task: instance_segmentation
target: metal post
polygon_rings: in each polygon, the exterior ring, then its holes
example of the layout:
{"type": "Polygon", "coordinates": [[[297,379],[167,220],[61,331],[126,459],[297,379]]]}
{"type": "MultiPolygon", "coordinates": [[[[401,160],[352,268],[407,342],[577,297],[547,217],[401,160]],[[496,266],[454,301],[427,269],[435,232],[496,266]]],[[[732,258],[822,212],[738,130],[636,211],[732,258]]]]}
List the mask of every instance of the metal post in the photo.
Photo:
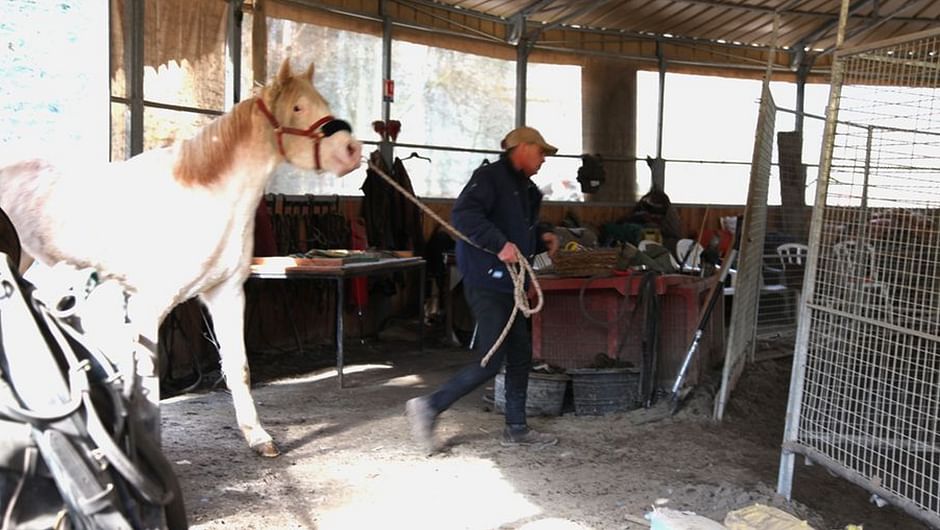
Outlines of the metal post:
{"type": "Polygon", "coordinates": [[[336,334],[336,357],[339,388],[343,388],[344,384],[343,372],[344,360],[344,328],[343,324],[344,310],[344,277],[340,276],[336,278],[336,334]]]}
{"type": "Polygon", "coordinates": [[[227,13],[226,52],[226,93],[225,104],[226,108],[233,106],[241,100],[241,75],[242,71],[241,54],[242,49],[241,42],[242,36],[243,0],[229,0],[227,13]]]}
{"type": "MultiPolygon", "coordinates": [[[[392,22],[387,11],[387,4],[386,0],[382,0],[380,6],[382,17],[383,26],[382,47],[382,61],[383,83],[392,79],[391,51],[392,43],[392,22]]],[[[379,147],[382,158],[390,167],[393,159],[393,147],[387,134],[383,134],[379,147]]],[[[390,119],[391,113],[391,103],[390,99],[383,96],[382,107],[382,120],[387,125],[390,119]]]]}
{"type": "MultiPolygon", "coordinates": [[[[844,72],[844,62],[836,56],[832,66],[831,83],[816,190],[809,240],[809,248],[804,276],[803,290],[800,297],[799,319],[795,344],[793,365],[791,376],[784,437],[778,476],[777,492],[790,500],[792,495],[792,483],[796,453],[786,447],[798,441],[803,388],[805,378],[808,350],[811,317],[809,305],[816,280],[824,211],[828,188],[838,116],[838,110],[844,72]]],[[[848,16],[848,0],[842,0],[836,43],[836,48],[842,47],[848,16]]]]}
{"type": "Polygon", "coordinates": [[[663,150],[664,108],[664,96],[667,65],[662,50],[661,44],[658,40],[656,46],[656,51],[658,59],[659,79],[657,129],[657,142],[656,159],[651,170],[651,184],[654,189],[664,190],[665,170],[665,166],[662,154],[663,150]]]}
{"type": "Polygon", "coordinates": [[[143,117],[144,109],[143,99],[144,27],[145,0],[130,0],[125,4],[124,19],[125,30],[124,51],[124,60],[127,95],[130,104],[127,128],[128,132],[128,157],[138,154],[143,151],[144,123],[143,117]]]}
{"type": "Polygon", "coordinates": [[[805,87],[808,74],[810,68],[810,64],[801,63],[797,70],[796,77],[797,75],[796,92],[795,119],[794,130],[802,133],[804,124],[805,94],[805,87]]]}
{"type": "Polygon", "coordinates": [[[529,41],[526,37],[522,37],[517,45],[516,76],[515,126],[518,127],[524,126],[526,122],[526,104],[527,82],[527,69],[528,57],[530,49],[529,41]]]}

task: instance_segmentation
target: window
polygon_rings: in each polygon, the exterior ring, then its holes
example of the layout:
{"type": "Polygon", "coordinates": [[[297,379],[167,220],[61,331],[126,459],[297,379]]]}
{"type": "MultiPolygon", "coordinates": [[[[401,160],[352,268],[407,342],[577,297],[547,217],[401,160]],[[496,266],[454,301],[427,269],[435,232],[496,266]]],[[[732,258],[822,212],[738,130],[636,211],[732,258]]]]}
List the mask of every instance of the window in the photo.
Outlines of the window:
{"type": "MultiPolygon", "coordinates": [[[[478,150],[499,151],[501,139],[515,126],[515,62],[405,42],[396,41],[392,47],[393,75],[396,81],[396,100],[392,106],[392,118],[402,121],[402,132],[397,141],[404,143],[445,146],[478,150]]],[[[548,141],[559,148],[561,152],[581,153],[580,66],[529,63],[527,77],[527,123],[541,131],[548,141]]],[[[431,162],[413,158],[406,162],[414,189],[419,196],[452,198],[457,196],[473,171],[485,160],[494,160],[498,154],[431,150],[427,154],[431,162]]],[[[550,157],[534,181],[546,194],[546,200],[581,200],[580,189],[575,179],[580,160],[550,157]]],[[[412,149],[402,148],[395,155],[404,159],[412,149]]]]}
{"type": "MultiPolygon", "coordinates": [[[[391,119],[402,122],[398,143],[449,148],[397,147],[394,155],[403,160],[416,193],[422,197],[455,198],[476,168],[498,157],[500,139],[515,125],[515,62],[398,40],[392,44],[392,76],[395,83],[395,98],[391,105],[391,119]],[[428,159],[407,158],[413,151],[428,159]]],[[[381,39],[376,36],[280,19],[269,19],[268,74],[274,76],[284,57],[290,56],[298,69],[312,61],[316,64],[315,85],[331,104],[335,115],[351,122],[358,139],[377,143],[381,138],[373,131],[371,123],[382,118],[381,83],[381,39]]],[[[581,153],[580,68],[575,66],[529,63],[528,117],[531,125],[540,129],[549,141],[565,152],[581,153]]],[[[269,193],[362,195],[359,189],[365,177],[365,167],[341,178],[319,175],[284,165],[277,169],[269,193]]],[[[581,196],[575,178],[580,159],[555,157],[549,159],[535,180],[551,200],[580,200],[581,196]]],[[[366,155],[377,147],[365,145],[366,155]]]]}
{"type": "Polygon", "coordinates": [[[5,49],[0,55],[0,108],[4,119],[4,127],[0,128],[0,149],[16,149],[18,155],[31,151],[54,149],[59,152],[81,153],[97,160],[107,160],[108,150],[107,49],[107,3],[70,1],[40,2],[21,0],[6,0],[0,4],[0,39],[5,49]]]}
{"type": "MultiPolygon", "coordinates": [[[[143,130],[143,150],[149,150],[192,137],[199,129],[226,110],[226,59],[227,3],[215,0],[163,0],[143,3],[143,97],[144,101],[143,130]],[[168,111],[165,106],[182,108],[168,111]]],[[[111,160],[124,160],[132,154],[128,135],[129,131],[127,120],[130,113],[128,98],[131,94],[127,85],[128,72],[124,63],[124,40],[132,29],[125,27],[124,9],[131,9],[128,2],[111,2],[110,22],[111,50],[111,160]]]]}
{"type": "MultiPolygon", "coordinates": [[[[325,27],[283,19],[268,18],[268,34],[267,79],[273,78],[285,58],[290,57],[293,69],[304,69],[312,62],[315,66],[314,85],[330,104],[333,115],[350,123],[356,136],[364,140],[376,139],[372,134],[372,121],[381,119],[381,39],[376,36],[325,27]]],[[[365,167],[361,168],[341,178],[330,175],[321,175],[313,171],[305,171],[283,163],[276,170],[268,191],[274,193],[327,195],[325,194],[361,195],[360,187],[365,178],[365,167]]]]}
{"type": "MultiPolygon", "coordinates": [[[[679,74],[666,74],[663,128],[663,157],[667,160],[665,182],[666,191],[674,203],[693,203],[744,204],[746,199],[762,81],[679,74]]],[[[657,72],[638,72],[637,157],[656,156],[656,133],[659,77],[657,72]]],[[[812,166],[818,164],[823,124],[822,120],[806,117],[804,121],[803,162],[812,166]]],[[[824,115],[829,86],[807,84],[805,90],[804,113],[824,115]]],[[[771,82],[771,90],[777,107],[795,109],[796,87],[794,83],[771,82]]],[[[795,121],[794,113],[780,111],[775,118],[777,131],[793,130],[795,121]]],[[[644,161],[637,161],[639,195],[649,189],[650,172],[644,161]]],[[[772,170],[769,204],[780,204],[776,166],[772,170]]],[[[815,167],[808,167],[806,202],[813,203],[813,187],[810,176],[815,174],[815,167]]],[[[776,165],[777,155],[775,144],[774,161],[776,165]]]]}
{"type": "MultiPolygon", "coordinates": [[[[549,143],[559,148],[559,153],[582,154],[581,66],[546,64],[529,62],[527,74],[526,121],[531,126],[539,130],[549,143]]],[[[545,200],[562,201],[582,201],[583,197],[577,178],[577,172],[582,163],[578,157],[549,157],[533,180],[543,192],[545,200]]]]}
{"type": "MultiPolygon", "coordinates": [[[[395,100],[391,106],[391,117],[401,121],[403,126],[397,142],[465,148],[475,150],[498,150],[500,140],[512,127],[514,119],[515,62],[395,40],[392,46],[392,76],[396,83],[395,100]]],[[[428,165],[415,158],[407,163],[410,175],[412,167],[424,164],[430,167],[410,179],[417,195],[428,197],[456,197],[474,169],[486,159],[492,161],[499,155],[493,154],[435,150],[424,152],[433,161],[428,165]]],[[[406,148],[394,153],[399,157],[407,156],[410,150],[406,148]]]]}

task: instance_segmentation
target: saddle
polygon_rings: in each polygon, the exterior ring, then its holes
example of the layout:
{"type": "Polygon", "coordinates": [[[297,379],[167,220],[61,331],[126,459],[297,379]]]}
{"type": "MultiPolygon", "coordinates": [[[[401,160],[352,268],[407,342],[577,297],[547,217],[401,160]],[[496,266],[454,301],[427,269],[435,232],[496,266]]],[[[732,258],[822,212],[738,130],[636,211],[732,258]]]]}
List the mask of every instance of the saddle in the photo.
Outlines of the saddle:
{"type": "MultiPolygon", "coordinates": [[[[115,362],[84,332],[79,315],[82,301],[93,293],[98,281],[93,271],[73,271],[74,277],[84,279],[63,296],[41,296],[36,287],[11,269],[7,255],[0,252],[0,457],[0,526],[7,528],[38,529],[130,529],[163,527],[182,530],[188,527],[179,484],[155,437],[145,428],[141,419],[144,401],[133,363],[115,362]]],[[[131,351],[126,352],[127,360],[134,357],[131,351]]]]}

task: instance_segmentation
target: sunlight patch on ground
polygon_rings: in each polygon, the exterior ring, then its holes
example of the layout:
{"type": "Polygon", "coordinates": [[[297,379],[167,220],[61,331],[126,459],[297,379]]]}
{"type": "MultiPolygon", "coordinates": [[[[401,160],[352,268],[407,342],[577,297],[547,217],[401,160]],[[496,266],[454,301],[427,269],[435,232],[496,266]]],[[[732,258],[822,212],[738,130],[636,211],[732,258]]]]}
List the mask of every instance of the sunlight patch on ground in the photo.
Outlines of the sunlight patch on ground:
{"type": "MultiPolygon", "coordinates": [[[[337,377],[337,372],[334,367],[326,370],[309,374],[305,374],[298,377],[292,377],[270,382],[267,386],[275,386],[302,383],[309,383],[332,379],[337,377]]],[[[365,364],[361,365],[356,365],[344,366],[343,371],[344,376],[376,370],[385,370],[392,369],[392,366],[381,364],[365,364]]]]}
{"type": "Polygon", "coordinates": [[[518,530],[591,530],[590,528],[578,523],[573,522],[566,519],[554,518],[545,518],[523,524],[522,526],[518,527],[518,530]]]}
{"type": "MultiPolygon", "coordinates": [[[[326,370],[302,375],[298,377],[293,377],[276,380],[265,384],[265,386],[281,386],[308,383],[312,383],[337,378],[337,373],[335,369],[328,369],[326,370]]],[[[387,370],[392,368],[392,366],[376,364],[367,364],[344,367],[344,376],[376,370],[387,370]]],[[[189,393],[162,399],[161,403],[168,404],[184,402],[190,399],[205,397],[204,394],[196,393],[189,393]]]]}
{"type": "Polygon", "coordinates": [[[405,387],[424,386],[428,383],[425,378],[419,375],[414,374],[405,376],[393,378],[384,383],[382,386],[387,387],[405,387]]]}
{"type": "Polygon", "coordinates": [[[321,478],[345,483],[348,495],[335,499],[327,506],[321,506],[316,515],[319,530],[344,530],[354,528],[407,528],[411,530],[438,530],[444,528],[475,530],[489,529],[538,515],[542,511],[513,488],[496,466],[487,459],[454,457],[445,459],[429,459],[418,462],[371,462],[351,463],[340,468],[333,468],[335,476],[321,478]]]}

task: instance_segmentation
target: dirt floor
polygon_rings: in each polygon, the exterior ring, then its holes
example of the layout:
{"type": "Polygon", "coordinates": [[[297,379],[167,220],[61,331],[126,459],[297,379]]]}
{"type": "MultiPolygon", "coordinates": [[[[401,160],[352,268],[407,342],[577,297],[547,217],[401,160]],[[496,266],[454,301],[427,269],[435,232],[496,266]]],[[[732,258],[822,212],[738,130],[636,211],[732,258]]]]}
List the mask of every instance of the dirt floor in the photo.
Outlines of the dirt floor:
{"type": "Polygon", "coordinates": [[[500,447],[501,419],[484,400],[492,385],[466,397],[442,416],[437,430],[445,443],[444,452],[427,458],[411,440],[402,408],[406,400],[435,387],[472,358],[464,349],[427,346],[419,353],[412,343],[388,337],[365,344],[348,341],[346,387],[339,390],[329,348],[320,348],[318,354],[252,354],[254,393],[263,422],[285,453],[277,459],[264,460],[250,452],[237,430],[229,395],[221,390],[189,393],[163,401],[163,445],[182,482],[191,526],[198,529],[244,528],[249,529],[312,528],[323,529],[621,529],[644,528],[641,517],[655,505],[693,511],[721,522],[728,511],[758,503],[775,506],[804,519],[815,529],[842,529],[848,524],[863,524],[866,530],[927,528],[892,507],[876,508],[866,492],[816,466],[798,466],[794,482],[794,503],[774,495],[789,376],[789,359],[753,364],[741,382],[722,425],[709,421],[713,385],[702,384],[677,416],[645,424],[643,411],[598,417],[577,416],[570,412],[560,417],[531,419],[533,427],[559,435],[559,445],[539,450],[500,447]]]}

